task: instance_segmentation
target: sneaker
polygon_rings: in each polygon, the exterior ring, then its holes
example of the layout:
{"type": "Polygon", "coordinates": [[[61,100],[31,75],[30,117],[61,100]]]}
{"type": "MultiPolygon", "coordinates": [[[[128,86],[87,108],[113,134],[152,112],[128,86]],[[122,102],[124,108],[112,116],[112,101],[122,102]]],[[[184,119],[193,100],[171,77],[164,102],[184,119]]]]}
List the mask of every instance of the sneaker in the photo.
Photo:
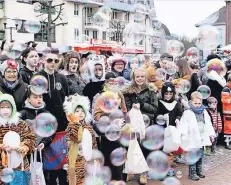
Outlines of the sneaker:
{"type": "Polygon", "coordinates": [[[173,168],[170,168],[167,175],[171,177],[175,176],[175,172],[173,168]]]}
{"type": "Polygon", "coordinates": [[[142,174],[140,177],[140,181],[139,179],[140,184],[144,184],[143,185],[147,184],[147,175],[146,174],[142,174]]]}
{"type": "Polygon", "coordinates": [[[179,156],[181,157],[176,157],[175,160],[175,162],[181,164],[185,164],[185,161],[184,156],[179,156]]]}

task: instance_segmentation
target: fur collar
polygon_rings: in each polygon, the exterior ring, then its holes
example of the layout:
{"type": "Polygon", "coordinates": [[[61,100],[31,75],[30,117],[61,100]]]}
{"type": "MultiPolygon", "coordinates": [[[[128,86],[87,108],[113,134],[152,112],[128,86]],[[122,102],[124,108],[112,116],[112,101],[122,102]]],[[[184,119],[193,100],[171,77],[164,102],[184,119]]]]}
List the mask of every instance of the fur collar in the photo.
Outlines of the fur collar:
{"type": "Polygon", "coordinates": [[[3,119],[5,118],[0,117],[0,126],[3,127],[9,126],[13,125],[13,124],[17,126],[19,124],[20,118],[20,113],[19,112],[15,113],[15,114],[12,118],[8,119],[3,119]]]}
{"type": "Polygon", "coordinates": [[[128,94],[133,94],[133,93],[137,94],[141,93],[141,92],[146,90],[155,91],[155,87],[153,85],[149,84],[147,84],[143,85],[143,86],[140,91],[139,93],[138,90],[134,85],[130,85],[129,87],[124,90],[123,94],[130,93],[128,94]]]}

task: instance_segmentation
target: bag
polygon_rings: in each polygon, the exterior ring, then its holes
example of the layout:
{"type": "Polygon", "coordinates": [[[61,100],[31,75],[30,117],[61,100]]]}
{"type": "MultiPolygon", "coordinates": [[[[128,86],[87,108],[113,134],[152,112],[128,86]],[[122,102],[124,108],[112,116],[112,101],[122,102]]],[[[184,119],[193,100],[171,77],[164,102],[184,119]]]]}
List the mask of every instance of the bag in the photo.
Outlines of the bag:
{"type": "Polygon", "coordinates": [[[31,164],[30,164],[31,180],[32,184],[30,185],[46,185],[45,179],[44,176],[43,170],[42,155],[41,150],[39,150],[39,154],[41,162],[38,162],[37,159],[37,149],[34,153],[34,158],[32,153],[31,155],[31,162],[30,160],[31,164]]]}
{"type": "MultiPolygon", "coordinates": [[[[13,181],[10,182],[9,185],[30,185],[30,181],[31,173],[29,172],[24,171],[24,163],[23,158],[22,156],[21,171],[13,171],[15,172],[15,176],[13,180],[13,181]]],[[[11,158],[7,158],[10,159],[11,161],[11,158]]]]}
{"type": "MultiPolygon", "coordinates": [[[[125,167],[123,171],[123,173],[130,174],[141,174],[141,173],[149,171],[149,168],[142,152],[139,144],[136,137],[136,133],[135,135],[135,138],[132,140],[130,140],[129,146],[127,154],[127,159],[125,163],[125,167]]],[[[131,135],[130,133],[130,137],[131,139],[131,135]]]]}
{"type": "Polygon", "coordinates": [[[177,151],[181,144],[181,137],[180,133],[176,127],[174,126],[168,125],[168,123],[166,129],[165,127],[164,140],[164,145],[163,150],[165,153],[169,153],[177,151]]]}
{"type": "Polygon", "coordinates": [[[64,164],[68,163],[67,162],[67,153],[68,149],[67,140],[67,132],[65,131],[61,132],[57,132],[52,142],[48,148],[46,150],[45,148],[44,157],[44,163],[43,161],[44,169],[47,170],[56,170],[63,169],[64,164]]]}

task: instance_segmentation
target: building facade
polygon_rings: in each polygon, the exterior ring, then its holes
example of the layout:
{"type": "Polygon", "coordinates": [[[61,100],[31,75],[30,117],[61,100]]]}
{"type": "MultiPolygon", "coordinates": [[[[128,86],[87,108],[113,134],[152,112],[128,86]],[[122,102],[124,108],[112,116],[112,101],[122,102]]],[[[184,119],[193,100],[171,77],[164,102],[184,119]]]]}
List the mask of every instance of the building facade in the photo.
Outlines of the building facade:
{"type": "MultiPolygon", "coordinates": [[[[64,46],[81,47],[94,44],[97,45],[112,45],[112,44],[128,48],[132,48],[142,50],[147,53],[152,53],[157,51],[165,52],[166,48],[167,38],[170,33],[166,26],[159,30],[154,30],[153,25],[153,21],[150,21],[148,17],[140,23],[144,29],[152,34],[152,36],[145,34],[144,39],[135,45],[130,45],[125,42],[123,36],[124,27],[129,23],[134,21],[133,10],[134,0],[112,0],[108,1],[104,0],[93,0],[89,1],[81,0],[54,0],[52,5],[57,5],[62,3],[66,3],[62,7],[63,9],[61,19],[57,19],[56,24],[67,22],[65,26],[60,25],[52,29],[52,38],[51,36],[52,46],[64,46]],[[106,3],[112,10],[111,20],[107,24],[97,23],[93,20],[93,15],[106,3]],[[115,32],[113,37],[110,36],[110,32],[115,32]]],[[[0,2],[0,39],[12,39],[22,43],[29,41],[34,41],[42,45],[46,45],[47,39],[47,22],[46,24],[47,12],[41,6],[41,10],[36,10],[31,0],[4,0],[0,2]],[[35,20],[41,22],[41,30],[35,34],[27,32],[25,28],[25,20],[35,20]],[[8,23],[6,25],[6,29],[4,29],[4,23],[8,23]],[[14,28],[17,22],[17,30],[14,28]]],[[[147,9],[154,7],[154,2],[147,0],[145,5],[147,9]]],[[[56,18],[59,6],[52,12],[52,17],[56,18]]]]}

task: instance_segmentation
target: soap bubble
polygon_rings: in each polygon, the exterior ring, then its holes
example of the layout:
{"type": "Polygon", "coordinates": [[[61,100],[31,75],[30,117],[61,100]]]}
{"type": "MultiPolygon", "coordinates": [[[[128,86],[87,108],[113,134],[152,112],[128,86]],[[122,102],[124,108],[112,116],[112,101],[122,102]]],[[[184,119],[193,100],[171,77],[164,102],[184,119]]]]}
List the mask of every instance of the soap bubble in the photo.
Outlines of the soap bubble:
{"type": "Polygon", "coordinates": [[[196,47],[192,47],[188,49],[187,52],[187,57],[189,61],[198,61],[199,59],[199,51],[196,47]]]}
{"type": "Polygon", "coordinates": [[[120,147],[120,148],[115,149],[111,154],[110,156],[111,162],[114,166],[120,166],[124,164],[127,157],[127,152],[125,148],[120,147]]]}
{"type": "Polygon", "coordinates": [[[185,49],[183,43],[179,41],[175,40],[169,40],[167,44],[168,53],[169,53],[174,56],[177,57],[177,56],[181,56],[184,52],[185,49]]]}
{"type": "Polygon", "coordinates": [[[156,150],[161,148],[162,146],[163,148],[164,140],[164,131],[165,129],[161,126],[157,125],[153,125],[146,128],[145,134],[145,138],[142,143],[142,144],[146,149],[151,150],[156,150]]]}
{"type": "Polygon", "coordinates": [[[156,20],[157,16],[156,17],[156,12],[155,8],[151,8],[153,9],[150,9],[149,14],[149,18],[152,20],[156,20]]]}
{"type": "Polygon", "coordinates": [[[211,91],[209,87],[206,85],[202,85],[198,87],[197,91],[201,93],[202,97],[202,99],[206,99],[211,95],[211,91]]]}
{"type": "Polygon", "coordinates": [[[41,137],[49,137],[53,135],[56,132],[58,125],[56,118],[52,114],[48,113],[42,113],[38,115],[37,115],[35,119],[36,121],[35,125],[33,125],[33,129],[36,134],[41,137]]]}
{"type": "Polygon", "coordinates": [[[156,119],[156,122],[157,124],[162,126],[162,125],[166,124],[166,121],[164,116],[162,115],[158,115],[156,119]]]}
{"type": "Polygon", "coordinates": [[[121,130],[120,130],[119,126],[115,125],[116,124],[112,124],[108,126],[105,133],[106,138],[111,141],[115,141],[119,139],[121,134],[121,130]]]}
{"type": "Polygon", "coordinates": [[[23,50],[23,48],[21,44],[17,43],[13,43],[13,44],[9,49],[8,53],[8,57],[12,59],[16,59],[20,57],[23,50]]]}
{"type": "Polygon", "coordinates": [[[156,71],[156,79],[159,80],[165,80],[167,72],[166,70],[162,68],[158,68],[156,71]]]}
{"type": "Polygon", "coordinates": [[[201,149],[192,149],[190,150],[186,152],[185,152],[184,156],[185,154],[185,161],[187,165],[194,165],[197,161],[198,163],[198,160],[202,157],[202,153],[201,149]]]}
{"type": "Polygon", "coordinates": [[[36,75],[34,76],[33,76],[30,82],[31,87],[30,90],[36,94],[42,94],[47,92],[48,86],[48,82],[46,78],[44,76],[40,75],[36,75]]]}
{"type": "Polygon", "coordinates": [[[24,27],[27,32],[35,34],[39,32],[41,28],[41,23],[39,21],[35,20],[27,20],[26,22],[25,20],[24,27]]]}
{"type": "Polygon", "coordinates": [[[100,116],[100,120],[99,118],[97,125],[98,123],[98,127],[100,131],[100,132],[105,133],[107,128],[110,124],[111,121],[110,120],[108,116],[102,116],[101,118],[100,116]]]}
{"type": "Polygon", "coordinates": [[[180,93],[184,94],[188,92],[189,92],[189,91],[191,88],[191,84],[189,80],[181,79],[177,85],[176,84],[177,88],[177,91],[180,93]]]}
{"type": "Polygon", "coordinates": [[[5,168],[1,171],[0,176],[0,178],[2,182],[6,183],[10,183],[15,177],[15,173],[12,168],[5,168]]]}
{"type": "Polygon", "coordinates": [[[145,127],[148,127],[150,124],[150,118],[145,114],[143,114],[143,118],[145,125],[145,127]]]}
{"type": "Polygon", "coordinates": [[[111,7],[110,9],[109,7],[105,5],[101,7],[98,11],[98,12],[101,16],[104,21],[109,21],[112,13],[111,7]]]}
{"type": "Polygon", "coordinates": [[[134,7],[134,20],[138,22],[140,22],[144,20],[146,16],[146,7],[144,5],[137,3],[139,4],[135,4],[134,7]]]}
{"type": "Polygon", "coordinates": [[[181,178],[183,177],[183,172],[180,170],[176,172],[176,177],[180,179],[181,178]]]}
{"type": "Polygon", "coordinates": [[[165,178],[167,176],[170,165],[168,160],[168,156],[164,153],[161,151],[153,151],[155,152],[151,152],[148,156],[146,161],[150,169],[149,172],[149,176],[150,174],[151,179],[157,180],[161,180],[165,178]]]}
{"type": "Polygon", "coordinates": [[[131,124],[127,124],[121,129],[121,133],[120,140],[119,140],[122,146],[123,145],[124,147],[128,147],[131,139],[135,139],[133,138],[132,137],[131,124]]]}
{"type": "Polygon", "coordinates": [[[168,177],[163,181],[163,185],[182,185],[180,181],[174,177],[168,177]]]}
{"type": "Polygon", "coordinates": [[[109,91],[105,91],[107,92],[104,92],[100,95],[99,100],[99,108],[106,113],[110,113],[116,110],[117,108],[118,110],[119,104],[119,98],[117,94],[113,92],[109,91]]]}
{"type": "Polygon", "coordinates": [[[123,33],[124,35],[125,40],[131,44],[137,44],[142,40],[144,39],[144,31],[141,26],[141,25],[135,22],[133,23],[129,23],[125,28],[123,33]]]}

